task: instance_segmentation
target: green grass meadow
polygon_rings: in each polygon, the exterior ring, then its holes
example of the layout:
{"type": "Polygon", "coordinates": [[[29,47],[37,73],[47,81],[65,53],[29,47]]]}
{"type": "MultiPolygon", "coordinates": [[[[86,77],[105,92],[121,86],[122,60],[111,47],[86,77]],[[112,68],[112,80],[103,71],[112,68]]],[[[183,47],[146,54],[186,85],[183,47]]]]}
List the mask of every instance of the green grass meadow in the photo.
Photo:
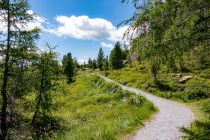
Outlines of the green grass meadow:
{"type": "MultiPolygon", "coordinates": [[[[79,72],[76,77],[76,82],[70,85],[67,85],[65,80],[60,82],[59,87],[55,88],[58,89],[52,93],[53,104],[53,108],[51,112],[52,117],[59,121],[59,129],[55,131],[48,132],[46,136],[40,136],[36,139],[44,139],[48,138],[58,140],[113,140],[123,138],[129,134],[134,132],[140,128],[143,123],[151,118],[152,114],[154,114],[157,110],[152,103],[148,101],[143,97],[130,92],[124,91],[118,86],[111,83],[106,82],[97,76],[95,76],[87,72],[79,72]]],[[[26,122],[23,128],[19,128],[21,133],[13,133],[12,137],[20,138],[20,136],[30,138],[30,135],[27,134],[27,129],[25,129],[28,125],[26,122]],[[26,130],[24,132],[20,130],[26,130]]],[[[33,106],[28,104],[28,106],[32,106],[32,110],[28,108],[22,112],[26,112],[24,117],[29,119],[32,115],[33,106]]],[[[26,100],[31,100],[31,102],[36,98],[32,96],[28,96],[26,100]]],[[[19,107],[24,106],[20,102],[19,107]]]]}

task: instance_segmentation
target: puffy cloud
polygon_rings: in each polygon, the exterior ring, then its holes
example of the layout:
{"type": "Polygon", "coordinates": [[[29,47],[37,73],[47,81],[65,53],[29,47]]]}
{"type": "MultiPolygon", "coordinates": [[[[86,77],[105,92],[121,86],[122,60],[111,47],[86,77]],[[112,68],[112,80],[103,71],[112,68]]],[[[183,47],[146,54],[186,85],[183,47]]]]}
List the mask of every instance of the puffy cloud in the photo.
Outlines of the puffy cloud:
{"type": "Polygon", "coordinates": [[[109,43],[102,42],[101,45],[102,49],[103,48],[113,49],[114,48],[113,44],[109,44],[109,43]]]}
{"type": "Polygon", "coordinates": [[[77,59],[77,62],[81,65],[85,64],[83,63],[88,64],[88,57],[83,56],[83,57],[77,59]]]}
{"type": "MultiPolygon", "coordinates": [[[[25,30],[31,30],[37,27],[38,28],[43,29],[41,30],[45,30],[43,26],[43,24],[47,24],[45,23],[50,24],[48,23],[47,23],[45,18],[42,17],[37,15],[31,10],[27,11],[28,14],[33,15],[34,19],[26,24],[27,25],[21,26],[23,25],[16,25],[20,28],[18,29],[25,30]]],[[[6,29],[7,25],[3,18],[1,16],[0,18],[0,32],[4,32],[5,33],[7,29],[7,27],[6,29]]]]}
{"type": "Polygon", "coordinates": [[[111,30],[111,35],[109,39],[109,40],[117,42],[116,41],[126,40],[124,38],[124,36],[126,32],[129,27],[130,26],[124,26],[117,29],[116,27],[112,32],[111,30]]]}
{"type": "Polygon", "coordinates": [[[90,18],[87,16],[69,16],[71,17],[63,16],[58,16],[55,18],[58,23],[58,25],[56,28],[52,29],[47,29],[48,32],[55,34],[59,36],[64,36],[78,39],[89,40],[103,40],[118,41],[122,40],[124,33],[127,30],[128,26],[121,27],[118,29],[114,26],[113,25],[111,22],[101,18],[90,18]]]}
{"type": "Polygon", "coordinates": [[[49,24],[45,18],[40,16],[36,14],[31,10],[27,11],[28,14],[33,15],[33,20],[29,22],[23,27],[21,27],[23,31],[24,30],[31,30],[35,28],[39,28],[43,30],[45,30],[44,25],[45,24],[49,24]]]}
{"type": "MultiPolygon", "coordinates": [[[[23,30],[30,30],[35,28],[36,27],[37,27],[43,30],[42,31],[51,33],[56,35],[60,37],[68,37],[85,40],[94,40],[114,42],[123,40],[126,42],[129,42],[129,39],[125,38],[126,39],[123,39],[124,34],[128,28],[130,26],[123,26],[118,28],[114,26],[111,22],[102,18],[90,18],[87,16],[69,16],[71,17],[63,16],[58,16],[55,18],[57,22],[57,25],[54,25],[47,22],[47,21],[48,20],[43,17],[37,15],[31,10],[27,11],[27,13],[34,16],[34,20],[29,22],[24,26],[20,26],[18,25],[19,28],[23,30]]],[[[0,16],[0,32],[6,32],[6,24],[0,16]]],[[[104,48],[113,48],[113,45],[102,42],[101,45],[104,48]]]]}

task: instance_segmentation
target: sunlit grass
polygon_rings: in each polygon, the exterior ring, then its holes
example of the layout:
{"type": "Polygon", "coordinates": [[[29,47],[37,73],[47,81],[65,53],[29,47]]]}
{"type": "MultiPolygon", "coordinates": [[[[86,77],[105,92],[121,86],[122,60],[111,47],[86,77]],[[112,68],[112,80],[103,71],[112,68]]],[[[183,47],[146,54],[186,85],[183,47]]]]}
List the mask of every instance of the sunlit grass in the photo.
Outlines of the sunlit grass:
{"type": "Polygon", "coordinates": [[[182,84],[177,82],[180,78],[180,73],[176,73],[168,72],[166,68],[162,67],[158,75],[158,79],[160,83],[155,83],[152,79],[147,63],[142,63],[134,62],[134,63],[127,65],[122,69],[116,70],[109,70],[108,77],[122,84],[140,89],[150,92],[152,94],[169,99],[175,100],[182,103],[185,102],[192,110],[196,116],[198,121],[194,122],[188,129],[183,129],[186,134],[186,139],[190,139],[203,140],[209,139],[210,135],[210,129],[209,125],[210,115],[210,70],[209,68],[197,70],[191,70],[181,75],[190,75],[194,77],[187,82],[182,84]]]}
{"type": "Polygon", "coordinates": [[[117,139],[122,137],[141,127],[141,124],[150,118],[151,116],[156,110],[152,103],[147,100],[141,96],[136,95],[132,93],[126,92],[117,86],[109,83],[107,83],[98,77],[89,74],[85,72],[78,74],[76,82],[71,85],[67,88],[65,94],[58,93],[54,95],[55,103],[58,110],[52,112],[53,116],[61,119],[63,123],[62,125],[65,126],[65,130],[58,133],[53,134],[52,138],[60,140],[60,139],[75,140],[81,139],[82,140],[108,140],[117,139]]]}
{"type": "MultiPolygon", "coordinates": [[[[176,73],[168,72],[166,68],[162,67],[158,75],[158,82],[155,82],[152,78],[149,68],[148,63],[144,62],[145,63],[134,62],[134,63],[126,65],[123,69],[115,70],[109,70],[108,75],[110,78],[115,80],[116,81],[125,85],[133,87],[147,91],[158,96],[170,99],[180,100],[186,102],[194,100],[204,99],[210,97],[210,76],[209,78],[210,73],[210,69],[198,70],[192,70],[188,72],[184,73],[182,73],[183,77],[185,75],[189,75],[193,76],[193,78],[185,83],[179,83],[177,82],[181,79],[180,74],[181,73],[176,73]]],[[[103,72],[100,73],[103,74],[103,72]]]]}

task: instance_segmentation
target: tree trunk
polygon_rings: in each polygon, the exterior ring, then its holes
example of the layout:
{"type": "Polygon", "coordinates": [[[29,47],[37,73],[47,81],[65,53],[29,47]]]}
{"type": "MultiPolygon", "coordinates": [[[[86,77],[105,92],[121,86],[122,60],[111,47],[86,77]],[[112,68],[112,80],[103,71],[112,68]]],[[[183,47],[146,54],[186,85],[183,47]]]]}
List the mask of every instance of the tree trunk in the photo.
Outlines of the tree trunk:
{"type": "Polygon", "coordinates": [[[37,117],[37,113],[38,113],[41,101],[41,97],[43,92],[43,86],[44,82],[43,84],[44,78],[44,74],[42,73],[41,79],[40,90],[39,88],[40,93],[39,91],[38,101],[36,105],[35,113],[34,114],[32,120],[32,125],[34,125],[36,117],[37,117]]]}
{"type": "Polygon", "coordinates": [[[41,91],[39,94],[38,101],[36,105],[35,113],[34,114],[32,120],[32,125],[34,125],[36,117],[37,117],[37,115],[39,108],[41,100],[41,93],[42,95],[41,91]]]}
{"type": "Polygon", "coordinates": [[[1,139],[4,140],[6,139],[8,129],[7,124],[7,103],[8,105],[7,100],[7,86],[9,71],[9,61],[10,55],[9,57],[10,53],[9,54],[10,50],[10,39],[11,35],[10,26],[11,26],[10,19],[10,6],[9,8],[10,3],[9,0],[7,0],[7,23],[8,21],[7,27],[8,31],[6,32],[8,32],[7,37],[7,45],[6,52],[4,67],[3,78],[1,94],[2,98],[2,107],[1,114],[2,112],[1,121],[1,139]]]}

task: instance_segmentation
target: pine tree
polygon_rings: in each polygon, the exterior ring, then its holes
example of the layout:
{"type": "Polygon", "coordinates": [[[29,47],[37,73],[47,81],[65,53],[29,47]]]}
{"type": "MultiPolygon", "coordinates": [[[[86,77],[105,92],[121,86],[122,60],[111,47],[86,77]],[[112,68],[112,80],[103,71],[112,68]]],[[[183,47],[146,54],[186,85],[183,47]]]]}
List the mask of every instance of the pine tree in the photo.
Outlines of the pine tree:
{"type": "Polygon", "coordinates": [[[93,70],[97,69],[97,63],[95,59],[94,59],[92,64],[92,68],[93,70]]]}
{"type": "Polygon", "coordinates": [[[121,43],[117,42],[114,48],[111,52],[110,57],[110,64],[113,70],[114,69],[118,69],[123,67],[123,57],[121,47],[120,48],[120,44],[121,43]]]}
{"type": "Polygon", "coordinates": [[[108,55],[106,59],[104,59],[104,67],[103,65],[104,68],[105,76],[107,76],[107,72],[109,68],[109,66],[108,55]]]}
{"type": "Polygon", "coordinates": [[[68,83],[72,83],[73,81],[74,73],[75,71],[74,70],[75,68],[73,59],[71,53],[68,53],[68,54],[64,56],[62,61],[64,69],[64,73],[68,78],[68,83]]]}
{"type": "Polygon", "coordinates": [[[92,64],[93,62],[89,57],[88,64],[88,68],[92,68],[92,64]]]}
{"type": "MultiPolygon", "coordinates": [[[[23,53],[15,53],[16,51],[15,50],[22,48],[26,48],[32,44],[33,44],[34,39],[39,36],[38,35],[39,30],[38,29],[31,31],[23,31],[22,27],[25,27],[28,21],[32,20],[34,15],[30,15],[27,11],[29,10],[29,4],[27,1],[21,0],[4,0],[0,1],[0,15],[2,18],[2,22],[7,24],[6,25],[6,30],[4,34],[1,35],[7,35],[2,38],[6,38],[6,42],[3,41],[3,44],[0,45],[3,46],[3,53],[4,51],[3,58],[4,62],[3,63],[4,70],[3,71],[3,77],[1,93],[2,97],[1,124],[1,136],[0,138],[4,140],[6,138],[8,130],[7,117],[8,93],[7,94],[8,89],[8,85],[11,68],[13,65],[13,63],[11,63],[11,59],[15,58],[18,56],[24,57],[23,53]],[[28,44],[23,46],[23,44],[21,43],[28,44]],[[22,41],[20,40],[23,39],[22,41]]],[[[30,49],[23,49],[24,51],[22,52],[25,52],[30,49]]]]}
{"type": "Polygon", "coordinates": [[[104,53],[101,47],[98,54],[97,63],[97,65],[100,71],[104,70],[103,69],[104,57],[104,53]]]}

